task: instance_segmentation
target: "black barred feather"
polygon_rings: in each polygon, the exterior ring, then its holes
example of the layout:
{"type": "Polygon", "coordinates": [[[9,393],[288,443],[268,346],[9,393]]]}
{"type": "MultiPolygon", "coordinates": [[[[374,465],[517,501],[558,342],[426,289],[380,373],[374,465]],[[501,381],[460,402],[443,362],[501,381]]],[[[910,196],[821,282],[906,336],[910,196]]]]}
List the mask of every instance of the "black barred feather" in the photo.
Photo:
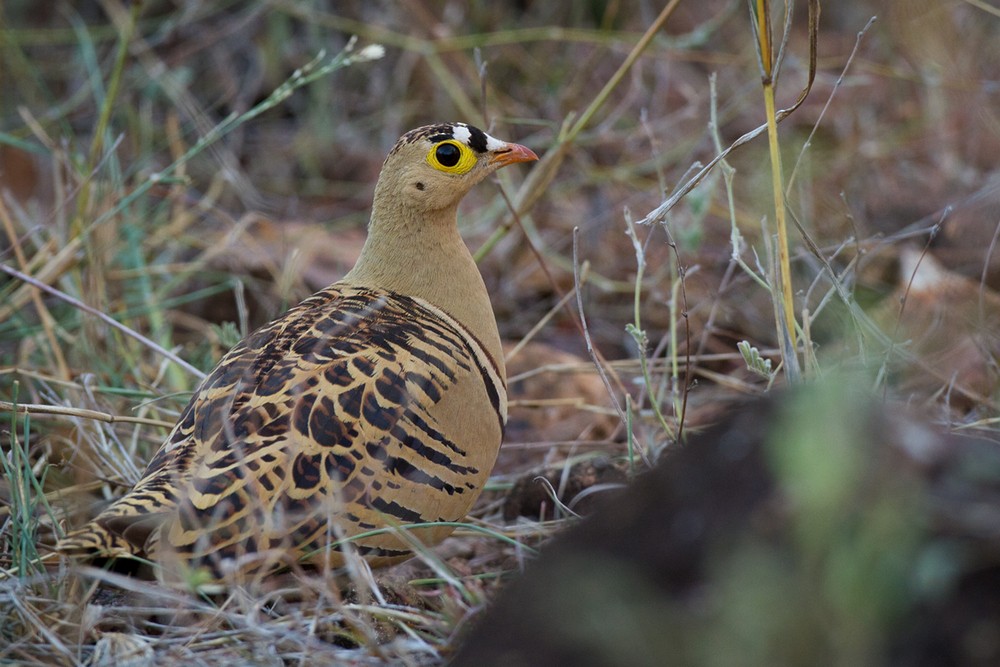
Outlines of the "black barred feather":
{"type": "MultiPolygon", "coordinates": [[[[193,566],[206,566],[218,577],[220,560],[274,549],[297,558],[322,549],[331,534],[348,536],[386,525],[385,517],[407,523],[461,520],[489,471],[496,451],[484,457],[458,443],[457,434],[447,432],[434,416],[434,406],[457,384],[477,383],[489,401],[482,417],[493,421],[498,443],[505,419],[506,390],[495,365],[480,343],[460,324],[438,309],[412,297],[336,284],[312,296],[232,349],[195,393],[172,432],[132,491],[83,528],[60,542],[60,551],[142,554],[165,547],[193,566]],[[131,542],[127,528],[139,518],[160,515],[163,534],[153,541],[149,531],[138,531],[144,542],[131,542]],[[465,494],[469,502],[453,502],[465,494]]],[[[407,548],[388,534],[358,542],[360,552],[376,562],[407,556],[407,548]]]]}

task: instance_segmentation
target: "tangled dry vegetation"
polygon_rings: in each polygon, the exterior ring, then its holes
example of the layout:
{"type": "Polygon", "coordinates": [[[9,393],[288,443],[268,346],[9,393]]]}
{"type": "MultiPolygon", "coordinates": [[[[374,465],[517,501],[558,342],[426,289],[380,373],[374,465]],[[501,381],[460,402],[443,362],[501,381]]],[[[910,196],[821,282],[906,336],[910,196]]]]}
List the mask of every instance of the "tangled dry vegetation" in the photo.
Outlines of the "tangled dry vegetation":
{"type": "MultiPolygon", "coordinates": [[[[248,3],[96,2],[42,4],[15,1],[0,5],[0,264],[0,398],[6,405],[0,430],[0,661],[46,664],[154,664],[442,664],[452,652],[466,624],[545,539],[608,488],[620,485],[683,436],[715,421],[731,402],[787,382],[794,358],[806,380],[850,366],[864,391],[908,404],[949,428],[997,428],[1000,343],[1000,190],[998,186],[1000,17],[977,2],[921,0],[828,3],[819,26],[815,79],[804,102],[779,125],[796,333],[788,334],[776,274],[775,200],[766,132],[730,153],[666,211],[648,217],[719,153],[766,118],[755,35],[743,0],[681,1],[669,15],[657,1],[469,3],[433,0],[319,3],[273,0],[248,3]],[[452,540],[403,566],[374,575],[359,563],[337,578],[294,572],[263,589],[208,598],[61,561],[49,550],[56,537],[132,485],[199,378],[244,333],[346,272],[360,248],[370,193],[386,150],[405,129],[436,120],[465,120],[534,148],[543,162],[472,193],[462,211],[463,235],[477,252],[505,341],[514,402],[505,447],[483,500],[452,540]],[[801,352],[782,361],[781,343],[793,335],[801,352]]],[[[778,108],[790,107],[810,80],[810,32],[804,4],[798,3],[776,91],[778,108]]],[[[775,40],[781,37],[780,7],[775,6],[775,40]]]]}

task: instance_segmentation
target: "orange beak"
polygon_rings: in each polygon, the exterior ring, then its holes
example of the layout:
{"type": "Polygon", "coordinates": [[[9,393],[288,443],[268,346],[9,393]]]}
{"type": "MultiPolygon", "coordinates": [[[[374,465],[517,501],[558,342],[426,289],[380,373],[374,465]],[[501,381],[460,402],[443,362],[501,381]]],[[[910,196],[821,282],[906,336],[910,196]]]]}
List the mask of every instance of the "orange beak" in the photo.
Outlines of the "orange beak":
{"type": "Polygon", "coordinates": [[[505,148],[495,151],[490,159],[490,164],[501,167],[516,163],[534,161],[538,160],[538,156],[530,149],[522,145],[513,143],[508,143],[505,148]]]}

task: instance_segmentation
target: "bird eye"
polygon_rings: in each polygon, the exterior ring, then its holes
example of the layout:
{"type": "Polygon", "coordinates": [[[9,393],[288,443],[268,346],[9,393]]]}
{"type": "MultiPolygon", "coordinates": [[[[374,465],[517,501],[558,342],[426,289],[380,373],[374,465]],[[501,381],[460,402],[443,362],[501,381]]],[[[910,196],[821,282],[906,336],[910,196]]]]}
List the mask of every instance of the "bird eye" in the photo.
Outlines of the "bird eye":
{"type": "Polygon", "coordinates": [[[432,145],[426,158],[428,164],[435,169],[450,175],[465,175],[477,165],[477,157],[473,150],[459,141],[452,139],[445,139],[432,145]]]}
{"type": "Polygon", "coordinates": [[[435,156],[438,162],[445,167],[453,167],[458,164],[461,156],[461,152],[458,146],[449,142],[440,144],[436,149],[435,156]]]}

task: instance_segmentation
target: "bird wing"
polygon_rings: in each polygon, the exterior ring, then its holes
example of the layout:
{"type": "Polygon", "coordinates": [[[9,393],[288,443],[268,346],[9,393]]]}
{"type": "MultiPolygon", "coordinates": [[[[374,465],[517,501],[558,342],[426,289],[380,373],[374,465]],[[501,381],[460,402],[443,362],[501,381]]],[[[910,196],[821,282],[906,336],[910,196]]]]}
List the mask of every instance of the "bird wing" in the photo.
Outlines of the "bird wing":
{"type": "MultiPolygon", "coordinates": [[[[60,544],[60,550],[147,553],[169,549],[187,561],[218,563],[220,559],[271,550],[292,551],[297,558],[332,542],[331,535],[355,534],[394,523],[457,520],[467,511],[491,468],[506,418],[506,390],[495,363],[474,336],[451,317],[423,301],[388,292],[336,284],[305,301],[234,346],[204,382],[133,490],[60,544]],[[466,407],[452,405],[451,396],[467,398],[466,407]]],[[[399,542],[381,536],[360,545],[362,553],[391,560],[407,554],[399,542]]]]}

